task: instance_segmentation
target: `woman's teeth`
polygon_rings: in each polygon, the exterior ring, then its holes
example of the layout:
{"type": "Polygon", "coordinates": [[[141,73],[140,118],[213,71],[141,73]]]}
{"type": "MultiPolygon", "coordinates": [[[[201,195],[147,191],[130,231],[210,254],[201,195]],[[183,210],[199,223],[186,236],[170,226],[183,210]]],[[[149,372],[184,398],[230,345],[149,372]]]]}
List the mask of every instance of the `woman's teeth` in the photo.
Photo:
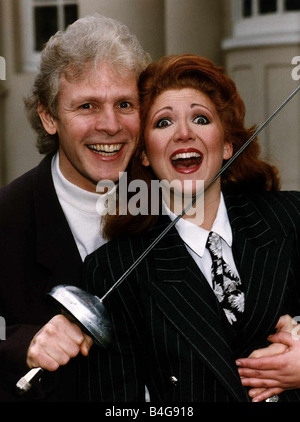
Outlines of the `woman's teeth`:
{"type": "Polygon", "coordinates": [[[114,154],[118,153],[121,149],[123,144],[121,143],[117,144],[93,144],[87,145],[88,148],[97,153],[101,155],[108,156],[114,155],[114,154]]]}
{"type": "Polygon", "coordinates": [[[172,156],[171,159],[172,165],[177,169],[183,169],[196,167],[200,165],[202,160],[202,154],[197,152],[181,152],[183,153],[178,153],[172,156]]]}
{"type": "Polygon", "coordinates": [[[173,158],[170,158],[174,161],[180,159],[198,158],[200,157],[201,159],[201,154],[196,152],[188,152],[184,153],[179,153],[171,157],[173,158]]]}

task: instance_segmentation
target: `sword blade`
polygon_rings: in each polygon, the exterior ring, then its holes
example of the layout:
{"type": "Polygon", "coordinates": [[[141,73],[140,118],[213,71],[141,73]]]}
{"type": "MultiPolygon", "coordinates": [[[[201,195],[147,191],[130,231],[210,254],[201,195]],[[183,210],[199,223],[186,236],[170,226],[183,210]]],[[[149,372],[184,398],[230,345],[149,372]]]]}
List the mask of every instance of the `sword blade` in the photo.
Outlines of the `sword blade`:
{"type": "Polygon", "coordinates": [[[235,154],[225,163],[210,183],[205,189],[205,190],[195,197],[187,207],[172,221],[170,223],[162,232],[145,250],[127,270],[123,274],[103,296],[100,300],[102,301],[106,299],[113,292],[139,264],[165,235],[195,203],[216,181],[223,173],[240,155],[250,144],[258,135],[270,122],[286,105],[296,94],[300,89],[300,84],[286,99],[267,119],[256,131],[235,154]]]}

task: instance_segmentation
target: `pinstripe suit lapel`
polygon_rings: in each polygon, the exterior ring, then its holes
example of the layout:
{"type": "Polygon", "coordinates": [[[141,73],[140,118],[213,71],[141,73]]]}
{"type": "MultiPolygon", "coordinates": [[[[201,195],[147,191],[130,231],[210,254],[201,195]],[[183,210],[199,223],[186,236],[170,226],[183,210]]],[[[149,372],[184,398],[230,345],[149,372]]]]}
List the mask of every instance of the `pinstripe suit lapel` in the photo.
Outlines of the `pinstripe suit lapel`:
{"type": "Polygon", "coordinates": [[[273,330],[282,312],[282,304],[288,273],[289,263],[290,239],[279,230],[274,230],[274,224],[270,225],[269,221],[274,210],[270,210],[262,215],[251,200],[243,195],[224,196],[233,232],[233,251],[237,267],[246,292],[244,317],[241,323],[239,343],[236,348],[237,353],[248,353],[252,351],[252,345],[260,339],[264,341],[273,330]]]}
{"type": "MultiPolygon", "coordinates": [[[[176,230],[172,228],[153,250],[155,275],[146,286],[150,291],[151,295],[155,298],[156,304],[170,321],[197,352],[201,360],[209,367],[237,401],[247,401],[247,396],[242,388],[221,318],[216,298],[204,277],[187,251],[176,230]]],[[[153,233],[153,238],[164,229],[160,225],[153,233]]]]}

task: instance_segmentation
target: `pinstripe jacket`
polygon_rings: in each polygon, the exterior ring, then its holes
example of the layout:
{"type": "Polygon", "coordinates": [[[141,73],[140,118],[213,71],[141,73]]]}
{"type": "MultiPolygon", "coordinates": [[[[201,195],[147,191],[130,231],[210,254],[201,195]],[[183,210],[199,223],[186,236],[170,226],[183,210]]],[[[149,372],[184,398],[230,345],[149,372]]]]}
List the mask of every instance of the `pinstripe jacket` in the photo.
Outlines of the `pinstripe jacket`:
{"type": "MultiPolygon", "coordinates": [[[[300,211],[300,193],[296,192],[224,195],[233,234],[233,252],[246,295],[245,313],[237,329],[233,332],[226,322],[225,318],[209,285],[189,254],[174,226],[120,286],[105,302],[111,312],[114,339],[109,349],[103,350],[94,345],[88,358],[84,360],[81,369],[82,400],[90,401],[144,401],[144,383],[148,386],[152,402],[198,402],[249,401],[247,390],[241,385],[235,362],[236,358],[246,356],[253,350],[267,345],[266,338],[272,332],[280,316],[287,313],[293,316],[300,315],[299,267],[300,211]]],[[[170,221],[167,216],[162,216],[153,230],[142,236],[120,238],[105,245],[86,259],[84,271],[84,288],[101,297],[156,237],[170,221]]],[[[300,389],[280,394],[281,401],[300,401],[300,389]]]]}

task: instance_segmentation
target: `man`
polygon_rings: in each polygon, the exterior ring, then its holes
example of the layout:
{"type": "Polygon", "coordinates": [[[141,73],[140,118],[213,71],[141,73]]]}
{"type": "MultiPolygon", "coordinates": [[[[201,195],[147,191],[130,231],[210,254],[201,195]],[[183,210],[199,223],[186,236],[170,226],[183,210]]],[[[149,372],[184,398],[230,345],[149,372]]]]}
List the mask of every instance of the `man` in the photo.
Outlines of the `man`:
{"type": "Polygon", "coordinates": [[[6,340],[0,341],[0,401],[77,401],[76,366],[77,358],[56,372],[47,374],[26,394],[20,397],[15,394],[15,384],[31,367],[43,365],[42,358],[48,362],[44,366],[54,370],[58,367],[53,354],[61,346],[62,354],[66,343],[75,346],[74,357],[79,349],[83,355],[87,354],[92,342],[77,326],[64,319],[61,330],[60,317],[45,295],[55,285],[63,283],[78,285],[83,258],[106,241],[101,237],[100,217],[95,208],[100,195],[96,193],[97,183],[104,178],[117,182],[120,172],[124,172],[135,149],[139,128],[137,77],[150,60],[128,28],[114,20],[97,15],[78,20],[64,32],[59,32],[50,39],[42,53],[40,69],[33,86],[31,95],[25,101],[29,119],[38,136],[37,146],[40,152],[47,155],[38,166],[0,190],[0,315],[6,319],[6,340]],[[45,341],[49,346],[49,356],[39,355],[39,343],[45,341]]]}

